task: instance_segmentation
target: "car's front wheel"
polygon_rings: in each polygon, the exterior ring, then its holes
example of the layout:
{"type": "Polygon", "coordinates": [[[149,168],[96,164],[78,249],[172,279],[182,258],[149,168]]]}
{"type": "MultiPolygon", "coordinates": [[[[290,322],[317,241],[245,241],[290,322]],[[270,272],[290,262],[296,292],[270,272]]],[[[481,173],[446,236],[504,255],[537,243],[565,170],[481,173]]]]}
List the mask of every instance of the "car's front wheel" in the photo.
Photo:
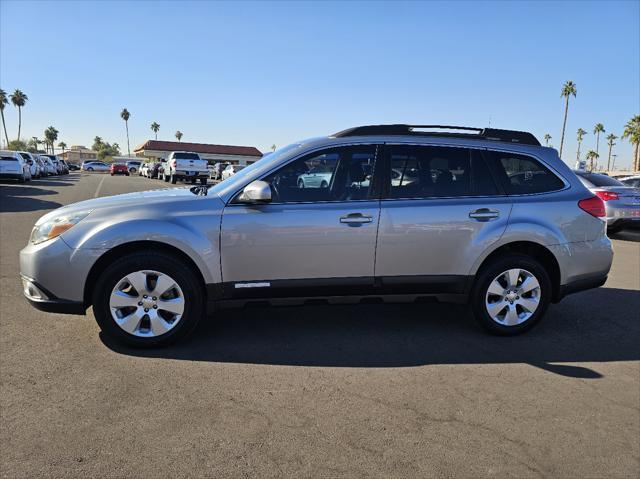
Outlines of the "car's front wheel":
{"type": "Polygon", "coordinates": [[[476,283],[472,293],[471,304],[474,316],[482,326],[494,334],[505,335],[512,335],[521,333],[533,327],[544,315],[551,298],[551,282],[548,274],[544,267],[534,258],[520,254],[509,254],[501,258],[495,260],[483,267],[476,277],[476,283]]]}
{"type": "Polygon", "coordinates": [[[110,336],[131,346],[144,347],[158,347],[165,346],[184,337],[193,330],[204,312],[204,290],[194,272],[186,265],[169,254],[159,252],[155,253],[133,253],[117,260],[104,271],[97,282],[93,294],[93,311],[101,330],[110,336]]]}
{"type": "Polygon", "coordinates": [[[170,183],[172,184],[176,184],[177,180],[177,178],[172,172],[170,175],[170,183]]]}

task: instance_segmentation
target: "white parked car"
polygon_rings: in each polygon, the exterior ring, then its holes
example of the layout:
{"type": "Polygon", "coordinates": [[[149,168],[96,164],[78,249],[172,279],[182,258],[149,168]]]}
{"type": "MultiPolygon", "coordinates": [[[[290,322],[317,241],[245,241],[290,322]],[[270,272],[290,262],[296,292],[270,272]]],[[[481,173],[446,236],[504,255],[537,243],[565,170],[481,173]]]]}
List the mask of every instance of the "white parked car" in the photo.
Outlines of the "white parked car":
{"type": "Polygon", "coordinates": [[[223,171],[221,177],[222,181],[232,176],[241,170],[245,168],[245,165],[235,165],[229,164],[223,171]]]}
{"type": "Polygon", "coordinates": [[[15,179],[21,182],[29,181],[31,179],[30,168],[20,153],[14,151],[4,150],[0,150],[0,179],[15,179]]]}
{"type": "Polygon", "coordinates": [[[147,163],[142,163],[139,168],[139,176],[147,177],[148,175],[149,165],[151,164],[147,163]]]}
{"type": "Polygon", "coordinates": [[[49,176],[58,174],[57,169],[52,160],[48,156],[40,155],[39,157],[43,164],[44,168],[43,175],[49,176]]]}
{"type": "Polygon", "coordinates": [[[636,188],[640,188],[640,175],[634,175],[632,176],[617,178],[618,180],[627,186],[631,186],[636,188]]]}
{"type": "Polygon", "coordinates": [[[98,161],[86,161],[82,163],[81,170],[91,172],[97,171],[98,172],[105,172],[110,171],[110,166],[104,162],[98,161]]]}
{"type": "Polygon", "coordinates": [[[35,156],[28,152],[20,151],[18,152],[25,161],[29,168],[31,177],[34,178],[40,178],[41,174],[40,168],[39,164],[35,160],[35,156]]]}
{"type": "Polygon", "coordinates": [[[178,179],[185,181],[189,181],[193,184],[196,180],[200,180],[201,184],[206,185],[209,176],[208,161],[201,159],[197,153],[189,152],[173,152],[168,155],[163,173],[163,178],[165,182],[169,181],[174,185],[178,179]]]}
{"type": "Polygon", "coordinates": [[[134,174],[140,170],[142,162],[140,161],[127,161],[126,164],[130,174],[134,174]]]}

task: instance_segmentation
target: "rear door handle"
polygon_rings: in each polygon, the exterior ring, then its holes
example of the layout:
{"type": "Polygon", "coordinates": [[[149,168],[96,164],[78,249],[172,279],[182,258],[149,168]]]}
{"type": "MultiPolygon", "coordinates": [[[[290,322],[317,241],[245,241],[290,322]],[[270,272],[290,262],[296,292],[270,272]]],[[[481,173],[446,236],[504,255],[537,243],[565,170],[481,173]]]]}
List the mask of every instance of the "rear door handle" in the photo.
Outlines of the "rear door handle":
{"type": "Polygon", "coordinates": [[[372,216],[364,215],[360,213],[352,213],[347,215],[340,217],[340,223],[347,224],[350,226],[359,226],[363,224],[370,223],[372,222],[372,216]]]}
{"type": "Polygon", "coordinates": [[[489,221],[495,219],[499,217],[499,211],[493,210],[486,208],[482,208],[477,210],[476,210],[469,213],[469,217],[475,219],[479,221],[489,221]]]}

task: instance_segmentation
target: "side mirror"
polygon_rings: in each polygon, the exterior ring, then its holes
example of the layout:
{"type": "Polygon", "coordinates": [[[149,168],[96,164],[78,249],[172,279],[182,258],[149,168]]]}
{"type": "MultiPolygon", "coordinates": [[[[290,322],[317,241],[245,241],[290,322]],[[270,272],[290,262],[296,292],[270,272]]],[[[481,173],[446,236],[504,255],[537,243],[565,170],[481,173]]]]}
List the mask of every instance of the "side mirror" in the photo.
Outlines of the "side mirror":
{"type": "Polygon", "coordinates": [[[242,193],[238,198],[240,202],[251,203],[267,203],[272,201],[272,194],[270,186],[267,182],[256,180],[245,187],[242,193]]]}

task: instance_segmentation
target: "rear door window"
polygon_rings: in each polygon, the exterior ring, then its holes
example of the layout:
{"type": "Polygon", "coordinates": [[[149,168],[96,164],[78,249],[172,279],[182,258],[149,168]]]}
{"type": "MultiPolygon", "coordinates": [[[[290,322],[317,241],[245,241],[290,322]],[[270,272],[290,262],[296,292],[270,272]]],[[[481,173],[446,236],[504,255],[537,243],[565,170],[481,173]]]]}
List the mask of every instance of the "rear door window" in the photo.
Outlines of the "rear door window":
{"type": "Polygon", "coordinates": [[[389,198],[431,198],[477,196],[487,196],[499,194],[495,183],[481,155],[475,150],[464,148],[406,145],[390,145],[389,157],[390,161],[389,184],[389,198]]]}
{"type": "Polygon", "coordinates": [[[551,192],[560,190],[564,188],[564,182],[553,173],[539,161],[529,156],[509,152],[491,151],[487,151],[486,155],[493,166],[507,194],[512,195],[531,194],[551,192]]]}
{"type": "Polygon", "coordinates": [[[16,158],[12,156],[6,156],[2,155],[4,156],[0,156],[0,160],[3,161],[11,161],[16,162],[18,161],[17,158],[16,158]]]}

